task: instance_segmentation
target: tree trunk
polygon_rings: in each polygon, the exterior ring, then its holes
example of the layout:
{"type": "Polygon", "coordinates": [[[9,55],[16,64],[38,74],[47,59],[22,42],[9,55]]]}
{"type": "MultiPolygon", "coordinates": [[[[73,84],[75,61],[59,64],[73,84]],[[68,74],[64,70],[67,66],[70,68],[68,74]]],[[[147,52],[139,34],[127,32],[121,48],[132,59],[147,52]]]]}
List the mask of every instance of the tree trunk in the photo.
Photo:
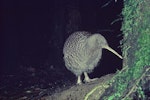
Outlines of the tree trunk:
{"type": "Polygon", "coordinates": [[[146,84],[150,84],[150,79],[148,74],[150,73],[150,1],[148,0],[124,0],[124,8],[122,12],[123,18],[123,22],[122,29],[124,37],[122,41],[122,45],[123,49],[122,50],[124,59],[123,64],[123,70],[121,71],[109,82],[110,86],[101,97],[100,100],[127,100],[125,99],[132,100],[134,99],[139,100],[148,100],[149,96],[147,94],[148,88],[150,88],[150,86],[146,84]]]}
{"type": "MultiPolygon", "coordinates": [[[[68,90],[61,93],[55,94],[52,96],[48,97],[48,99],[46,100],[51,100],[51,97],[55,97],[57,98],[58,96],[63,100],[69,99],[76,100],[128,100],[149,100],[150,96],[148,95],[150,92],[150,62],[150,13],[149,8],[150,10],[150,1],[148,0],[124,0],[124,7],[122,12],[123,18],[123,22],[122,29],[124,37],[121,44],[122,44],[123,60],[123,69],[115,74],[108,78],[104,76],[105,81],[102,81],[102,77],[99,81],[93,83],[97,85],[90,84],[86,84],[81,86],[76,86],[68,90]]],[[[72,31],[72,26],[76,25],[74,24],[69,24],[68,22],[68,32],[72,31]]],[[[71,12],[70,16],[76,15],[76,13],[71,12]]],[[[73,19],[72,21],[71,19],[71,23],[74,23],[73,19]]],[[[79,17],[75,17],[76,20],[76,18],[78,19],[79,17]]],[[[54,100],[58,100],[59,99],[54,99],[54,100]]],[[[73,18],[74,20],[74,17],[69,17],[73,18]]]]}

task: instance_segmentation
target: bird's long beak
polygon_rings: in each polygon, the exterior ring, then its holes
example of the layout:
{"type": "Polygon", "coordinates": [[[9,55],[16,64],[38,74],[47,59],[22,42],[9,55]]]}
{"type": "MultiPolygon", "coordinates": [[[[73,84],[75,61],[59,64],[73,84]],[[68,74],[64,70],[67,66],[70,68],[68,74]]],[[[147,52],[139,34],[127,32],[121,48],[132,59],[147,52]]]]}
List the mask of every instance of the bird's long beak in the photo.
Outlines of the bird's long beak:
{"type": "Polygon", "coordinates": [[[104,46],[106,47],[102,47],[110,51],[116,55],[120,58],[123,59],[121,55],[120,55],[114,50],[110,47],[108,46],[104,46]]]}

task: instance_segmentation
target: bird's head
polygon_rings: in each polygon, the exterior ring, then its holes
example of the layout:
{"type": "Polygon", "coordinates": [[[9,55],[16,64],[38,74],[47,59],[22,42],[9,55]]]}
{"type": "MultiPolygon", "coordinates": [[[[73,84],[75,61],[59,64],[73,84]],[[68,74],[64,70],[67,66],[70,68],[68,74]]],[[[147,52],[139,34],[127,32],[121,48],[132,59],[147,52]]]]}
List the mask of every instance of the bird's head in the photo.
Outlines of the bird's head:
{"type": "Polygon", "coordinates": [[[103,48],[108,50],[115,54],[116,55],[120,58],[122,59],[122,56],[120,55],[114,50],[110,47],[109,46],[106,39],[100,34],[95,34],[91,35],[87,40],[87,43],[89,47],[89,48],[102,49],[103,49],[103,48]]]}

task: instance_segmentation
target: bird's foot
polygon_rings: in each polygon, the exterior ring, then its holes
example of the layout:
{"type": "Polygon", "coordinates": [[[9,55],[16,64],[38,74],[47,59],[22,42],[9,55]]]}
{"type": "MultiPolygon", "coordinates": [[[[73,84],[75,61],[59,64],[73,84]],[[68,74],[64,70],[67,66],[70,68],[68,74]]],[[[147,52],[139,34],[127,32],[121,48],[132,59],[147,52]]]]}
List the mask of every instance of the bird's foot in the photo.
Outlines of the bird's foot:
{"type": "Polygon", "coordinates": [[[87,80],[85,77],[84,82],[86,83],[95,81],[99,78],[94,78],[92,79],[88,78],[87,80]]]}
{"type": "Polygon", "coordinates": [[[77,82],[76,85],[81,85],[83,83],[81,82],[77,82]]]}
{"type": "Polygon", "coordinates": [[[94,81],[98,79],[99,78],[96,78],[90,79],[87,73],[85,71],[84,73],[84,77],[85,75],[84,81],[85,83],[94,81]]]}

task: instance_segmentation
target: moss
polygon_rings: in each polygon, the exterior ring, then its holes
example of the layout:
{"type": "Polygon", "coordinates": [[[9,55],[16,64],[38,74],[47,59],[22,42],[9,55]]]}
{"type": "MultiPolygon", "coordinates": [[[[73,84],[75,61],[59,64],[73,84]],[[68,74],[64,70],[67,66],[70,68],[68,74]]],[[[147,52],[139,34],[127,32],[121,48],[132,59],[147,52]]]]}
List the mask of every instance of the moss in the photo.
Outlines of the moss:
{"type": "MultiPolygon", "coordinates": [[[[150,1],[148,0],[125,0],[124,3],[124,8],[122,12],[122,14],[124,18],[122,28],[123,33],[124,37],[121,43],[123,48],[122,49],[124,60],[124,64],[122,65],[129,67],[126,71],[122,72],[115,80],[111,88],[112,89],[114,90],[114,93],[108,93],[110,92],[105,93],[101,99],[110,100],[121,100],[122,98],[131,99],[128,94],[127,96],[129,97],[125,97],[126,95],[129,91],[133,91],[129,88],[135,89],[140,77],[142,76],[145,70],[145,66],[150,66],[150,23],[150,9],[150,1]]],[[[144,98],[142,89],[137,88],[137,91],[140,97],[144,98]]]]}
{"type": "Polygon", "coordinates": [[[140,83],[140,81],[144,76],[147,73],[146,66],[150,66],[150,20],[150,5],[150,1],[148,0],[124,0],[124,7],[122,12],[123,18],[122,29],[121,29],[123,33],[123,40],[121,41],[123,56],[124,58],[123,63],[124,67],[123,67],[122,71],[118,72],[114,78],[110,81],[109,82],[111,85],[111,87],[107,88],[106,92],[101,96],[100,100],[132,100],[131,93],[135,91],[137,91],[138,97],[144,99],[144,93],[139,83],[140,83]]]}

